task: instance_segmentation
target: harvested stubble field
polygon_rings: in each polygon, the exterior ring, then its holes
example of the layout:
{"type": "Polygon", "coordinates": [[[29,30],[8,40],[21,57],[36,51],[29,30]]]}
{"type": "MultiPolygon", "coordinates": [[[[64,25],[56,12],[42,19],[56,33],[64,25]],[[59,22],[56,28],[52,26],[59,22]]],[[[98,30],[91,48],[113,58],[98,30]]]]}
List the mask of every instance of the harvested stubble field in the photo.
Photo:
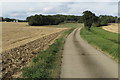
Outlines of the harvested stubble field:
{"type": "Polygon", "coordinates": [[[107,26],[103,26],[103,29],[114,33],[120,33],[119,29],[117,28],[120,28],[119,24],[115,23],[113,23],[107,26]]]}
{"type": "Polygon", "coordinates": [[[17,22],[19,23],[11,22],[2,22],[2,45],[3,43],[2,47],[2,51],[5,51],[19,46],[35,40],[47,35],[54,33],[59,32],[68,28],[57,28],[49,26],[50,27],[46,26],[36,26],[38,27],[34,26],[28,26],[28,24],[23,22],[24,23],[21,23],[17,22]]]}
{"type": "Polygon", "coordinates": [[[19,72],[25,65],[29,63],[36,54],[37,53],[36,51],[42,50],[46,47],[47,47],[52,43],[53,43],[58,36],[65,31],[69,29],[67,28],[62,28],[55,26],[30,26],[26,23],[21,23],[7,22],[3,22],[2,25],[2,49],[3,47],[2,54],[2,70],[3,78],[14,77],[14,78],[19,76],[14,74],[19,74],[19,72]]]}

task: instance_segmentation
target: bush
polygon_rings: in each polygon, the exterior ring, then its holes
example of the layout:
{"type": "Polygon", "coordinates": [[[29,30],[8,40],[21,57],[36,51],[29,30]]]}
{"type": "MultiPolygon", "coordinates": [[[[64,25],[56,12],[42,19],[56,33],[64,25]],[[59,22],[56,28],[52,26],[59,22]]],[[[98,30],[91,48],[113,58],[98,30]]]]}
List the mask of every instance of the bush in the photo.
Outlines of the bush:
{"type": "Polygon", "coordinates": [[[102,26],[107,26],[108,23],[107,20],[102,20],[100,24],[102,26]]]}
{"type": "Polygon", "coordinates": [[[97,22],[92,24],[92,26],[98,27],[102,26],[101,25],[100,21],[97,22]]]}

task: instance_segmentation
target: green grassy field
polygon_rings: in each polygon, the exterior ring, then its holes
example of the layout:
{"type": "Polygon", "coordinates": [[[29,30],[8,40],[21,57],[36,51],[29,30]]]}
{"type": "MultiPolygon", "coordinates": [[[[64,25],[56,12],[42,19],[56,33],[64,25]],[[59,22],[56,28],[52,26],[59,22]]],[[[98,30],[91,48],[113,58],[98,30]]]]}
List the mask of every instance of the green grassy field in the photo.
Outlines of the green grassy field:
{"type": "Polygon", "coordinates": [[[88,29],[82,28],[80,34],[83,38],[83,39],[87,40],[87,42],[95,46],[100,49],[106,53],[107,53],[113,57],[114,59],[118,60],[119,56],[118,52],[119,52],[118,46],[119,48],[120,46],[120,44],[117,43],[119,43],[118,38],[118,34],[110,32],[104,30],[100,27],[92,27],[90,31],[86,30],[88,29]]]}
{"type": "MultiPolygon", "coordinates": [[[[69,34],[74,30],[74,27],[71,28],[71,29],[63,33],[53,44],[49,46],[49,48],[43,51],[39,51],[36,56],[36,57],[33,58],[31,66],[27,67],[24,67],[22,71],[23,73],[23,77],[28,78],[58,78],[60,77],[61,61],[62,55],[62,51],[64,43],[65,37],[69,34]]],[[[64,25],[70,25],[68,24],[61,24],[64,25]]]]}
{"type": "Polygon", "coordinates": [[[76,23],[62,23],[58,25],[53,25],[53,27],[58,27],[63,28],[61,27],[66,28],[76,28],[84,24],[76,23]]]}

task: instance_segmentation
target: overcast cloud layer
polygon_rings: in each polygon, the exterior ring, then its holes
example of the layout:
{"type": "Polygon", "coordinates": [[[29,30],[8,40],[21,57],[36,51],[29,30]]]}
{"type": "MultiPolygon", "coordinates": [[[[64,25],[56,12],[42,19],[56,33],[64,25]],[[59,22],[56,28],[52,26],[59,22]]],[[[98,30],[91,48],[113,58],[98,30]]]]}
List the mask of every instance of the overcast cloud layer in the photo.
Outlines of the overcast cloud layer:
{"type": "Polygon", "coordinates": [[[55,14],[62,14],[77,15],[82,15],[82,12],[86,10],[89,10],[93,12],[97,15],[110,15],[117,16],[118,14],[118,2],[3,2],[2,5],[2,16],[5,17],[15,18],[20,19],[24,19],[28,16],[38,14],[52,15],[55,14]]]}
{"type": "Polygon", "coordinates": [[[1,0],[1,2],[118,2],[120,0],[1,0]]]}

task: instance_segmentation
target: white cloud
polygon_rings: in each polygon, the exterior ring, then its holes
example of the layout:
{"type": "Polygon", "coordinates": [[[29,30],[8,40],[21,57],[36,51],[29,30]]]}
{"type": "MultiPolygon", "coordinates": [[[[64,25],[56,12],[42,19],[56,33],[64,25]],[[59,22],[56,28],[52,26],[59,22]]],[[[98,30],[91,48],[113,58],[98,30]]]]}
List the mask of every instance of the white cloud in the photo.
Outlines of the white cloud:
{"type": "Polygon", "coordinates": [[[53,8],[46,7],[42,9],[45,11],[48,11],[52,9],[53,8]]]}
{"type": "Polygon", "coordinates": [[[35,8],[28,8],[28,12],[29,10],[30,12],[35,10],[35,8]]]}
{"type": "Polygon", "coordinates": [[[78,15],[82,15],[82,12],[86,10],[90,10],[96,14],[99,15],[104,14],[109,15],[113,15],[117,16],[118,10],[117,12],[118,8],[117,10],[118,6],[116,5],[119,3],[115,2],[110,2],[112,3],[108,2],[5,2],[1,5],[4,5],[2,6],[3,10],[2,9],[3,13],[3,16],[6,17],[12,17],[17,18],[24,19],[28,16],[36,14],[67,14],[78,15]]]}
{"type": "Polygon", "coordinates": [[[111,0],[1,0],[1,2],[118,2],[120,0],[113,0],[115,1],[111,0]]]}
{"type": "MultiPolygon", "coordinates": [[[[0,16],[2,16],[2,6],[0,8],[0,16]]],[[[0,4],[1,6],[2,4],[0,2],[0,4]]]]}

